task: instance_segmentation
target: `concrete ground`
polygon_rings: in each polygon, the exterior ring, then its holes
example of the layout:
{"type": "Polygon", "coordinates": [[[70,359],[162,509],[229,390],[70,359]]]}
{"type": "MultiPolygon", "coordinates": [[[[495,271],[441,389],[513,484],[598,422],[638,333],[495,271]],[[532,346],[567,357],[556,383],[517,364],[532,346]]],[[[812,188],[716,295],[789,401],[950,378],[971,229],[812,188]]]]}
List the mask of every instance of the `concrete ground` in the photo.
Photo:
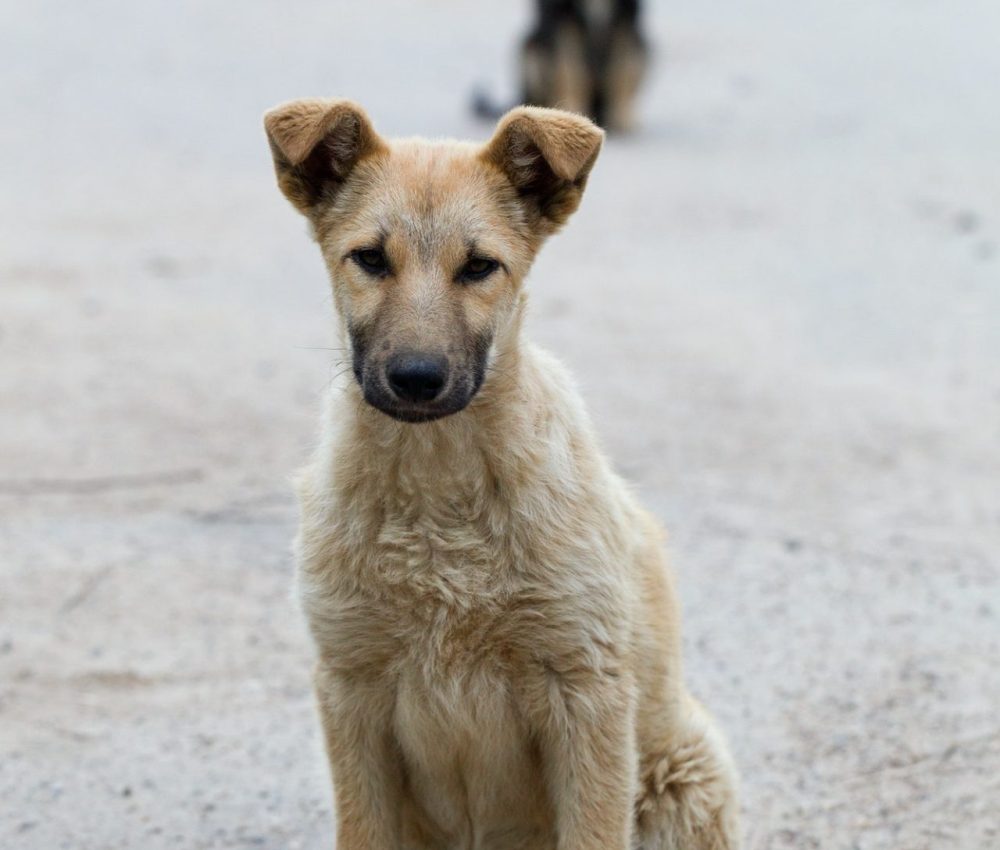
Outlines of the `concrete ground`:
{"type": "MultiPolygon", "coordinates": [[[[687,675],[727,728],[743,775],[747,848],[994,849],[1000,846],[1000,216],[999,8],[994,0],[875,0],[862,4],[675,0],[651,10],[649,25],[660,53],[637,137],[609,142],[577,219],[545,251],[532,275],[534,336],[573,365],[610,455],[669,527],[685,610],[687,675]]],[[[275,191],[259,114],[278,101],[305,94],[349,95],[365,103],[383,132],[485,137],[465,111],[471,85],[484,80],[504,92],[527,2],[438,0],[369,3],[41,2],[0,7],[0,758],[0,847],[10,850],[330,847],[330,796],[309,690],[310,651],[290,589],[294,508],[287,479],[312,444],[319,396],[335,367],[325,275],[303,224],[275,191]]]]}

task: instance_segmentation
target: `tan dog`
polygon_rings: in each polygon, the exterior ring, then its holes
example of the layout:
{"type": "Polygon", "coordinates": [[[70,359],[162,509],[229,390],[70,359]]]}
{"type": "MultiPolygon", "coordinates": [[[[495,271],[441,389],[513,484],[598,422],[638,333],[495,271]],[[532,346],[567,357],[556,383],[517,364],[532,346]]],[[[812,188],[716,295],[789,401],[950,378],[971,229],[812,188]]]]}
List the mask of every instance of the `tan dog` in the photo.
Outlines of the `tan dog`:
{"type": "Polygon", "coordinates": [[[682,684],[678,613],[657,527],[604,461],[567,373],[522,337],[523,281],[540,244],[576,210],[603,133],[583,117],[554,110],[519,107],[506,116],[487,145],[416,140],[388,142],[377,135],[363,111],[351,102],[315,99],[282,105],[265,116],[280,188],[311,223],[330,272],[337,314],[351,348],[354,378],[331,394],[320,447],[300,483],[302,522],[298,542],[301,594],[318,651],[316,686],[336,790],[338,850],[375,850],[467,848],[506,850],[727,850],[737,846],[734,771],[719,733],[682,684]]]}

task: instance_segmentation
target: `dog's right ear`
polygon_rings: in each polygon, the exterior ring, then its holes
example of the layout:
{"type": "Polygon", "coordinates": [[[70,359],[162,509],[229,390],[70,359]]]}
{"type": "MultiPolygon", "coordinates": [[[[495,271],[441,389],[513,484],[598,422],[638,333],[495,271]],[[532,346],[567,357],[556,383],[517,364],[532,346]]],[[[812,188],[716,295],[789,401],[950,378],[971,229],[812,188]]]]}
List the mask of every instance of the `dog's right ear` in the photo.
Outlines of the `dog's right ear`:
{"type": "Polygon", "coordinates": [[[366,114],[359,106],[348,100],[310,98],[291,101],[268,111],[263,118],[273,158],[279,186],[285,195],[299,211],[307,215],[315,211],[320,202],[332,199],[353,168],[362,158],[387,150],[387,145],[373,128],[366,114]]]}

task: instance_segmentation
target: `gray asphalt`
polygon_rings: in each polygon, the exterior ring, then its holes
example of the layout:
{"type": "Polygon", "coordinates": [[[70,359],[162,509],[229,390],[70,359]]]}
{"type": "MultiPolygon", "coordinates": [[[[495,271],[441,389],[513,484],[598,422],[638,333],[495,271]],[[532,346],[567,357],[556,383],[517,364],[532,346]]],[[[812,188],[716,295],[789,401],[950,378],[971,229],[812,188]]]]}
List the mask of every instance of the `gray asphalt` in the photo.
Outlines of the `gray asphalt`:
{"type": "MultiPolygon", "coordinates": [[[[675,2],[655,7],[648,22],[659,53],[637,137],[608,143],[578,216],[547,248],[532,274],[532,334],[572,365],[612,459],[668,526],[685,611],[687,676],[727,729],[743,775],[747,848],[995,850],[1000,844],[1000,117],[996,104],[1000,7],[990,0],[805,4],[787,0],[675,2]]],[[[339,366],[323,269],[301,223],[275,190],[259,117],[265,108],[296,95],[347,95],[365,104],[383,133],[486,138],[466,110],[475,83],[511,93],[513,47],[528,5],[493,0],[356,3],[44,3],[0,6],[0,729],[0,844],[5,850],[330,847],[330,795],[309,692],[309,646],[289,591],[294,508],[287,479],[312,445],[320,393],[339,366]]]]}

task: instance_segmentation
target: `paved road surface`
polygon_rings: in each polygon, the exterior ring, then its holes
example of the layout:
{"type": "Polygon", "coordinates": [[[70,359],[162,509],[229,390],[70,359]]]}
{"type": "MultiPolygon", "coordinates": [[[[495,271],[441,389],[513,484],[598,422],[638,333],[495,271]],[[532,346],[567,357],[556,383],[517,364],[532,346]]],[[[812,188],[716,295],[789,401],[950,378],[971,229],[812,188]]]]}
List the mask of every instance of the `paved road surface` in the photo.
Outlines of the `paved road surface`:
{"type": "MultiPolygon", "coordinates": [[[[658,4],[649,20],[661,53],[638,137],[608,144],[578,218],[547,250],[533,273],[533,333],[574,367],[612,458],[669,526],[685,609],[688,675],[728,728],[744,777],[748,848],[983,849],[1000,847],[1000,117],[1000,7],[992,0],[875,0],[865,3],[680,1],[658,4]]],[[[288,478],[312,443],[318,395],[336,369],[324,272],[303,226],[274,190],[259,116],[268,105],[302,94],[348,94],[365,103],[384,132],[485,137],[464,110],[474,82],[510,92],[511,52],[526,9],[503,0],[286,3],[39,2],[0,8],[0,727],[0,846],[12,850],[329,848],[329,793],[309,695],[309,651],[289,589],[293,511],[288,478]]]]}

